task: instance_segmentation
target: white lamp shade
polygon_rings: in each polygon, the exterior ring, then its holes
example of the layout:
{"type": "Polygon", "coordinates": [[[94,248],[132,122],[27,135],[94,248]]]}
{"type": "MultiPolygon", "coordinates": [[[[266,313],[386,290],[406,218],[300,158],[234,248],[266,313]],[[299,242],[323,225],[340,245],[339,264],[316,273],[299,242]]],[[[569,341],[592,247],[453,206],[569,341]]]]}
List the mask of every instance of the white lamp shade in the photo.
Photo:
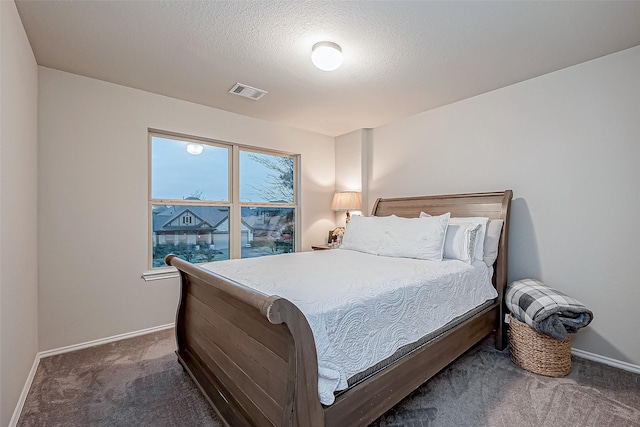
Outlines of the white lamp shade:
{"type": "Polygon", "coordinates": [[[313,45],[311,58],[314,65],[318,68],[325,71],[332,71],[340,67],[343,61],[343,57],[341,48],[338,44],[331,42],[319,42],[313,45]]]}
{"type": "Polygon", "coordinates": [[[332,209],[336,211],[361,210],[361,192],[335,192],[332,203],[332,209]]]}

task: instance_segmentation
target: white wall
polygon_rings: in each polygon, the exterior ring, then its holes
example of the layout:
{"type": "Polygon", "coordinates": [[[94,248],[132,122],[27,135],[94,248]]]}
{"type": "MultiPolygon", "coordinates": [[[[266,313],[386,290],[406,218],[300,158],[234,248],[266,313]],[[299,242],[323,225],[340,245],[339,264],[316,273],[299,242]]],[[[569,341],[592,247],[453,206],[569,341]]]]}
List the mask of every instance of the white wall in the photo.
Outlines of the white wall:
{"type": "MultiPolygon", "coordinates": [[[[363,153],[366,153],[366,142],[365,140],[368,130],[361,129],[335,138],[335,179],[336,191],[356,191],[363,192],[363,207],[366,206],[366,192],[364,192],[362,175],[364,170],[363,165],[363,153]]],[[[340,211],[335,213],[336,226],[345,226],[347,213],[340,211]]],[[[358,214],[362,211],[352,211],[352,213],[358,214]]]]}
{"type": "Polygon", "coordinates": [[[148,152],[147,129],[152,128],[301,154],[302,245],[305,250],[326,238],[326,232],[334,226],[333,213],[328,209],[334,189],[334,138],[290,128],[203,106],[46,68],[40,67],[39,138],[39,255],[40,280],[39,339],[41,351],[174,322],[178,298],[178,279],[144,282],[140,275],[147,269],[148,239],[148,152]]]}
{"type": "Polygon", "coordinates": [[[511,188],[514,192],[510,238],[509,279],[536,278],[580,300],[594,312],[595,320],[574,338],[574,348],[634,364],[640,364],[640,341],[636,325],[640,293],[640,281],[637,271],[640,228],[636,227],[640,203],[640,46],[440,108],[373,130],[369,206],[378,197],[504,190],[511,188]]]}
{"type": "Polygon", "coordinates": [[[8,425],[37,354],[37,175],[37,102],[38,96],[37,65],[13,1],[1,1],[0,7],[0,267],[0,426],[8,425]]]}
{"type": "Polygon", "coordinates": [[[335,138],[335,143],[336,147],[335,152],[336,157],[335,162],[335,166],[336,172],[335,176],[336,186],[336,191],[362,191],[362,177],[361,175],[362,163],[363,135],[365,130],[361,129],[335,138]]]}

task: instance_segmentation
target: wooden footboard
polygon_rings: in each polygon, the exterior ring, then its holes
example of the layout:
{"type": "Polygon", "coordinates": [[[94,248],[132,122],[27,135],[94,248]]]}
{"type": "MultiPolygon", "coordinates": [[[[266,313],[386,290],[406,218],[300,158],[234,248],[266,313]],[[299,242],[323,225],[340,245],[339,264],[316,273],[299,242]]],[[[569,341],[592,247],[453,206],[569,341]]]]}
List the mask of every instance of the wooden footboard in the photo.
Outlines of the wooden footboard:
{"type": "Polygon", "coordinates": [[[274,296],[267,296],[237,283],[232,282],[169,254],[165,261],[179,269],[182,282],[180,302],[176,320],[177,354],[180,361],[223,420],[233,426],[263,425],[288,426],[324,426],[323,410],[318,397],[317,357],[311,329],[301,312],[287,300],[274,296]]]}
{"type": "Polygon", "coordinates": [[[321,406],[318,395],[318,372],[316,348],[308,322],[299,309],[287,300],[276,296],[268,296],[170,255],[164,261],[180,270],[182,286],[176,325],[178,359],[222,419],[230,426],[335,426],[366,426],[391,408],[403,398],[493,331],[498,321],[500,303],[496,303],[406,356],[400,361],[341,394],[331,406],[321,406]]]}

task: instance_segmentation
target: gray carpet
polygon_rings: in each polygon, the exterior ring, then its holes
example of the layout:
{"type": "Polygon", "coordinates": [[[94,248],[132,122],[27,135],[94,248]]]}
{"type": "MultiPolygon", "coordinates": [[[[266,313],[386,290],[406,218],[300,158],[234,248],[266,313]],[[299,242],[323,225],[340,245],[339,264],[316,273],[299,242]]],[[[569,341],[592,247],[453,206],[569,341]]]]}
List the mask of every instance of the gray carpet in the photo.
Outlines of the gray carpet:
{"type": "MultiPolygon", "coordinates": [[[[489,338],[475,347],[375,422],[371,427],[476,426],[640,426],[640,376],[579,358],[573,358],[572,373],[566,377],[555,379],[536,375],[522,370],[510,362],[507,351],[498,352],[489,338]]],[[[19,421],[18,426],[219,426],[221,422],[175,359],[173,329],[113,343],[42,359],[19,421]]]]}

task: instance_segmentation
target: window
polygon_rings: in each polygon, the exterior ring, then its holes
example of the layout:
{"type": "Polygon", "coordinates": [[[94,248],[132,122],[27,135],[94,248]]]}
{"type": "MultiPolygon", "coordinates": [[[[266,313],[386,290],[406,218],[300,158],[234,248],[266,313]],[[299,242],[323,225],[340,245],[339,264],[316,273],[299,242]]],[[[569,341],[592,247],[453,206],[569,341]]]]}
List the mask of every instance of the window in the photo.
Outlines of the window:
{"type": "Polygon", "coordinates": [[[149,198],[150,220],[150,268],[166,267],[164,256],[173,253],[193,263],[201,263],[227,259],[263,256],[296,251],[297,187],[296,183],[298,156],[242,146],[229,143],[150,132],[150,194],[149,198]]]}

